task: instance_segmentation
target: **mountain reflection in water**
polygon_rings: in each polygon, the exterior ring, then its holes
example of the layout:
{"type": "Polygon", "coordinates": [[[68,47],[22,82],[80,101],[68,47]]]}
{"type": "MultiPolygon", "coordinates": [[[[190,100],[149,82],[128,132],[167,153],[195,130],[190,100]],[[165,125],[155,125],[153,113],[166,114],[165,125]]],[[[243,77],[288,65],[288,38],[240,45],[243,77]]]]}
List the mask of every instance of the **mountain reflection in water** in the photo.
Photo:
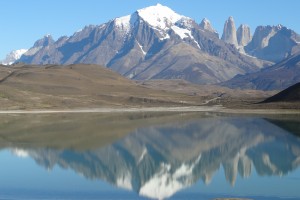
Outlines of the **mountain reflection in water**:
{"type": "Polygon", "coordinates": [[[1,121],[0,145],[1,149],[10,149],[17,156],[33,158],[38,165],[51,169],[55,166],[71,169],[89,179],[100,179],[119,187],[134,191],[142,196],[161,199],[170,197],[177,192],[194,184],[201,179],[206,185],[213,181],[213,176],[222,166],[228,184],[235,185],[238,174],[242,177],[249,177],[254,170],[261,176],[283,176],[297,168],[300,164],[300,139],[296,136],[299,129],[298,122],[299,116],[290,119],[237,116],[219,116],[211,114],[204,114],[200,115],[192,114],[166,115],[147,114],[127,115],[119,116],[113,115],[109,117],[94,114],[83,116],[39,116],[29,117],[25,115],[15,116],[5,116],[5,120],[1,121]]]}

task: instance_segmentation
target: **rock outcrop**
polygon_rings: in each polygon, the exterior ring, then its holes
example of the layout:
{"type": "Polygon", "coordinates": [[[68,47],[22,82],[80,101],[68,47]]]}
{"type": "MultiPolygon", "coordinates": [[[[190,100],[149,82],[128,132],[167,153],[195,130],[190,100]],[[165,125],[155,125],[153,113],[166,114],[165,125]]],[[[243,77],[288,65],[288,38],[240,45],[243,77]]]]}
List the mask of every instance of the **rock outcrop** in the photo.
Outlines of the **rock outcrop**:
{"type": "Polygon", "coordinates": [[[251,40],[252,39],[251,36],[250,27],[246,25],[242,24],[242,26],[241,24],[237,30],[237,37],[238,45],[243,47],[247,45],[251,40]]]}
{"type": "Polygon", "coordinates": [[[238,43],[237,39],[236,28],[233,17],[232,16],[227,20],[226,21],[224,25],[224,28],[222,38],[223,41],[230,44],[235,45],[233,46],[238,47],[238,43]]]}
{"type": "Polygon", "coordinates": [[[214,33],[218,38],[219,36],[219,35],[216,30],[212,27],[211,22],[206,18],[204,18],[199,25],[200,27],[201,28],[208,31],[214,33]]]}

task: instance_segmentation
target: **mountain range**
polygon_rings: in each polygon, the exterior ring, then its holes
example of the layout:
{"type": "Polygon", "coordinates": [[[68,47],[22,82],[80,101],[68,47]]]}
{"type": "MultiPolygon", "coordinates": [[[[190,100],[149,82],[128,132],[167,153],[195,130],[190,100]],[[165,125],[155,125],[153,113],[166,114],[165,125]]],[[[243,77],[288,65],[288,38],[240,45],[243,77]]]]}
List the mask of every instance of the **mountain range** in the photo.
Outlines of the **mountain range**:
{"type": "Polygon", "coordinates": [[[209,20],[204,18],[200,24],[190,18],[179,14],[165,6],[158,4],[157,5],[138,10],[130,15],[113,19],[104,24],[87,26],[76,32],[71,37],[64,36],[55,41],[51,35],[47,35],[39,40],[16,61],[31,64],[67,64],[82,63],[103,65],[128,78],[138,80],[161,79],[183,79],[196,84],[214,84],[227,81],[238,75],[251,74],[261,70],[293,55],[300,50],[300,36],[295,32],[281,25],[275,26],[261,26],[257,27],[252,37],[249,26],[242,24],[237,30],[232,16],[224,24],[224,29],[221,39],[209,20]]]}

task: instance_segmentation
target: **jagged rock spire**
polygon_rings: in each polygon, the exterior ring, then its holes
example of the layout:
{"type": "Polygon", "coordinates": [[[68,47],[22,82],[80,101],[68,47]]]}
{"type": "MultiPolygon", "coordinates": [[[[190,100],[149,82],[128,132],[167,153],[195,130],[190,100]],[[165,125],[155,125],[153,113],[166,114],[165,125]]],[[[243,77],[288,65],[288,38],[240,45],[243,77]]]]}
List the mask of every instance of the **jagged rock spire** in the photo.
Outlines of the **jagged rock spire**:
{"type": "Polygon", "coordinates": [[[237,38],[238,44],[239,46],[243,46],[243,47],[247,45],[251,40],[251,36],[250,27],[247,25],[241,24],[237,30],[237,38]]]}
{"type": "Polygon", "coordinates": [[[222,40],[227,43],[232,44],[236,47],[238,47],[237,35],[236,34],[236,29],[233,17],[231,15],[228,20],[227,19],[224,25],[223,35],[222,36],[222,40]]]}

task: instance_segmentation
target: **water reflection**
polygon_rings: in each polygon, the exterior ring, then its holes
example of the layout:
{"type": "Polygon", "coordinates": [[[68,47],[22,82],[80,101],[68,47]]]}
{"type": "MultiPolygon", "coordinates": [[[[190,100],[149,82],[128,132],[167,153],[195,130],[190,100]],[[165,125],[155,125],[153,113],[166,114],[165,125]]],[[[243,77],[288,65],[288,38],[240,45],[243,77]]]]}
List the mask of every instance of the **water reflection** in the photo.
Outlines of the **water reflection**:
{"type": "Polygon", "coordinates": [[[1,121],[0,146],[4,149],[9,148],[16,156],[33,158],[37,164],[51,170],[55,166],[71,169],[89,179],[102,179],[118,187],[134,191],[142,196],[161,199],[170,197],[179,191],[192,185],[201,180],[206,184],[210,184],[213,180],[213,176],[222,166],[227,182],[234,187],[238,174],[242,177],[250,177],[254,170],[261,176],[283,176],[299,167],[300,163],[300,138],[294,135],[299,135],[299,116],[287,118],[242,117],[238,116],[219,116],[211,114],[183,114],[177,115],[162,114],[114,115],[108,116],[93,114],[91,115],[75,115],[57,116],[49,115],[43,116],[37,115],[29,117],[25,115],[15,116],[5,116],[1,121]]]}

